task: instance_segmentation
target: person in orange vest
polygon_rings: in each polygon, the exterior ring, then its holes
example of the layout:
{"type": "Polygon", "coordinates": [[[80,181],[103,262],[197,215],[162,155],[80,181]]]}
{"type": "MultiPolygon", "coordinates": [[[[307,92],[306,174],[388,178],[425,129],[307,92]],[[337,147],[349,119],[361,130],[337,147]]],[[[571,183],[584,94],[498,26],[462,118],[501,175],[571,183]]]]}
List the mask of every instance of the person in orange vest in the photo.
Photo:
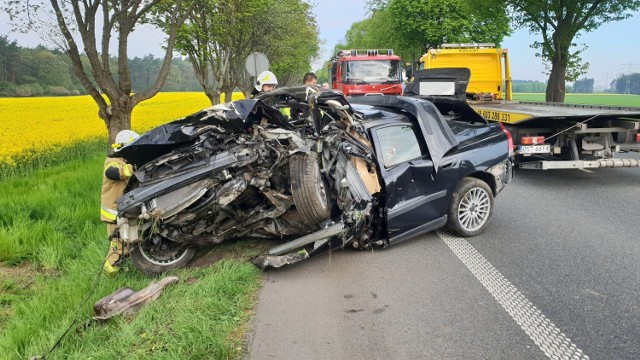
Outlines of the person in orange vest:
{"type": "Polygon", "coordinates": [[[116,200],[122,196],[129,179],[133,175],[134,169],[133,164],[128,164],[125,160],[117,156],[117,152],[124,146],[129,144],[140,136],[135,132],[130,130],[123,130],[117,134],[113,146],[114,152],[108,156],[105,160],[103,168],[103,180],[101,196],[101,206],[100,215],[101,221],[107,223],[107,231],[110,242],[110,248],[103,265],[103,269],[106,274],[112,275],[118,272],[121,261],[128,255],[130,248],[126,243],[119,238],[117,233],[114,233],[116,226],[117,209],[116,200]]]}

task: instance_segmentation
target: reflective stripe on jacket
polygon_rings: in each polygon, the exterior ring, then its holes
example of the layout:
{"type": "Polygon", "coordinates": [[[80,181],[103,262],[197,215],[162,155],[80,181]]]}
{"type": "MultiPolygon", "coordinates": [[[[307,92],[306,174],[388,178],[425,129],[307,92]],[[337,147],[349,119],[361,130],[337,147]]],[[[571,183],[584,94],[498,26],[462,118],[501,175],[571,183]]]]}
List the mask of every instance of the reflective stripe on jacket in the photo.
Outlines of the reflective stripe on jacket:
{"type": "Polygon", "coordinates": [[[133,174],[133,169],[132,165],[128,164],[121,158],[115,158],[107,157],[104,163],[103,172],[103,180],[101,196],[101,206],[100,215],[101,221],[112,223],[116,222],[117,209],[116,200],[123,195],[124,191],[129,179],[133,174]]]}

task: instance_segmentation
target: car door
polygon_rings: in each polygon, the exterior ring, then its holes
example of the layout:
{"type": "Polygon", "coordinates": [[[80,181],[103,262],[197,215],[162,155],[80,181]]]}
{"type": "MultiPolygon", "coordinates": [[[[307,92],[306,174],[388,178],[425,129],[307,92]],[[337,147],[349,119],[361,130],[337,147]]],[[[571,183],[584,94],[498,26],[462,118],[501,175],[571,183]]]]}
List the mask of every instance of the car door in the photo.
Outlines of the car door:
{"type": "Polygon", "coordinates": [[[447,193],[455,180],[456,158],[444,157],[437,175],[420,130],[415,125],[408,123],[402,123],[383,126],[371,130],[374,139],[382,176],[385,187],[385,202],[387,225],[387,234],[390,243],[412,237],[439,227],[446,223],[447,193]]]}

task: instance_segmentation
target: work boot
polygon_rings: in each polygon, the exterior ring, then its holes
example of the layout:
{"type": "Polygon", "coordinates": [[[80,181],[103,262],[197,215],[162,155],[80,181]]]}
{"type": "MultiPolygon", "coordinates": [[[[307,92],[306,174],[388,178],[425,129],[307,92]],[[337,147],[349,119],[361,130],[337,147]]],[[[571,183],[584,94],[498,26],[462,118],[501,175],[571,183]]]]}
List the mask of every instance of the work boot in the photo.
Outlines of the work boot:
{"type": "Polygon", "coordinates": [[[108,275],[115,275],[119,270],[119,266],[128,254],[131,248],[119,240],[112,240],[110,243],[110,247],[104,263],[103,268],[104,272],[108,275]]]}

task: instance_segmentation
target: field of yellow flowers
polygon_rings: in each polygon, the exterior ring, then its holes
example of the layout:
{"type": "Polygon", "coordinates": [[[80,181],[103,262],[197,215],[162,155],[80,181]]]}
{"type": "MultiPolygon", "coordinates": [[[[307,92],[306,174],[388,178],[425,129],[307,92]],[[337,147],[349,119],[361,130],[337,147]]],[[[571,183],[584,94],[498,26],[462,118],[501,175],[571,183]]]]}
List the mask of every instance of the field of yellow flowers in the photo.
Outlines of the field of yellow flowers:
{"type": "MultiPolygon", "coordinates": [[[[107,133],[105,124],[97,115],[98,107],[89,96],[76,96],[70,97],[8,98],[0,98],[0,167],[16,166],[22,161],[28,161],[39,157],[48,156],[58,150],[81,142],[104,139],[106,141],[107,133]]],[[[143,133],[151,128],[196,112],[211,105],[206,96],[200,92],[190,93],[160,93],[151,99],[137,105],[132,114],[132,129],[143,133]]]]}

